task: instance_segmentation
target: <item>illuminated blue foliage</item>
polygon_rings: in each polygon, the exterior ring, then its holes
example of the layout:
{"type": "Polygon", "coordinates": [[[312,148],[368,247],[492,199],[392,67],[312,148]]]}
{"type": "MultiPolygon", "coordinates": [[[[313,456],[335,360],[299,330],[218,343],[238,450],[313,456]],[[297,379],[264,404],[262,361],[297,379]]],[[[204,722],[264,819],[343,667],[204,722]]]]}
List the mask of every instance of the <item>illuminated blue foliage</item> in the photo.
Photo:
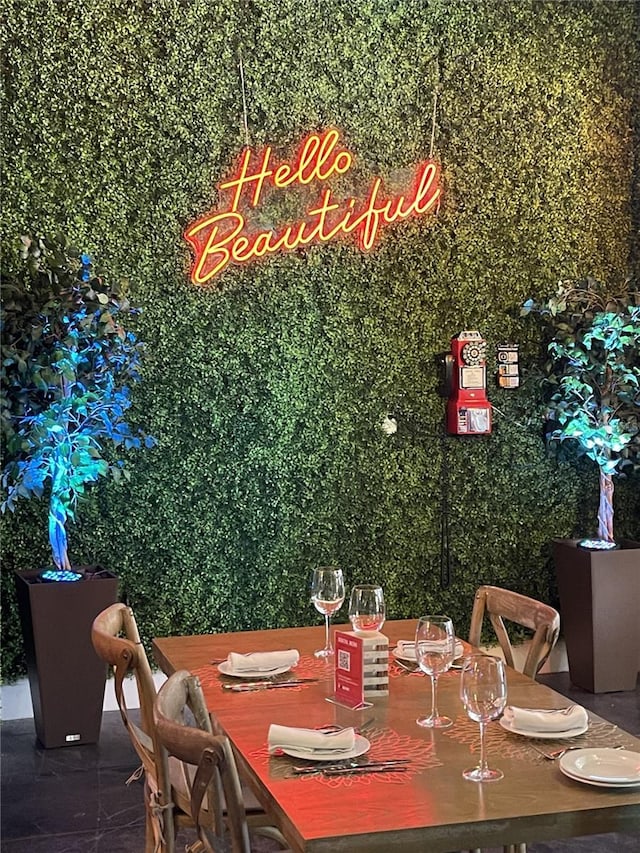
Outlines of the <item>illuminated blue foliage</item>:
{"type": "Polygon", "coordinates": [[[538,314],[550,338],[547,349],[549,355],[541,382],[547,394],[548,440],[553,443],[569,442],[578,452],[596,463],[600,472],[599,538],[605,541],[613,541],[613,475],[622,476],[640,468],[640,292],[627,282],[618,290],[608,289],[591,278],[576,284],[560,281],[556,295],[538,304],[530,299],[522,305],[521,315],[538,314]]]}
{"type": "Polygon", "coordinates": [[[22,266],[17,274],[3,273],[4,300],[2,310],[3,359],[2,420],[6,462],[1,479],[6,495],[1,511],[14,510],[18,498],[42,497],[49,485],[49,538],[56,567],[70,569],[66,527],[87,487],[106,475],[129,478],[121,459],[110,464],[103,456],[106,443],[125,450],[154,446],[154,438],[141,432],[133,432],[125,419],[131,405],[130,386],[140,380],[139,370],[142,346],[133,332],[125,330],[123,324],[140,312],[129,305],[125,283],[110,285],[94,268],[90,256],[71,247],[63,234],[54,238],[22,237],[22,266]]]}

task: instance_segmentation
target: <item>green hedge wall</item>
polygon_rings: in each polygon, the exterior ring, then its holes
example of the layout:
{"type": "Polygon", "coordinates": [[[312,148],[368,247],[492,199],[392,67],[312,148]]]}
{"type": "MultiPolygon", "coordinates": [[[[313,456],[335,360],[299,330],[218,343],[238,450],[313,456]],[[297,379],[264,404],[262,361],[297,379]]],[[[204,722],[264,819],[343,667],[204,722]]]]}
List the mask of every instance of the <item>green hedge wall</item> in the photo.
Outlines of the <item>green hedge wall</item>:
{"type": "MultiPolygon", "coordinates": [[[[480,328],[490,344],[518,340],[523,367],[540,357],[538,331],[517,317],[523,299],[549,293],[560,277],[622,278],[629,270],[637,208],[632,190],[637,7],[633,2],[465,2],[461,0],[279,0],[3,0],[3,251],[8,257],[23,230],[62,228],[115,273],[131,277],[133,299],[144,308],[138,334],[148,343],[144,380],[136,390],[136,417],[158,440],[158,448],[131,457],[131,483],[96,487],[70,537],[70,557],[77,563],[99,562],[119,573],[122,597],[133,605],[145,636],[318,622],[309,602],[308,581],[312,566],[329,562],[344,566],[348,584],[374,579],[384,584],[390,617],[416,616],[433,608],[451,613],[459,633],[466,633],[474,588],[482,581],[505,585],[555,601],[549,542],[554,537],[595,531],[598,472],[588,465],[548,456],[541,440],[541,409],[531,380],[512,392],[489,388],[497,412],[492,436],[462,440],[444,436],[437,358],[460,329],[480,328]],[[391,184],[430,154],[434,91],[438,90],[434,150],[442,165],[445,194],[438,214],[390,227],[370,255],[339,242],[226,270],[217,288],[197,289],[187,279],[191,259],[182,231],[216,204],[216,184],[227,174],[245,142],[239,56],[246,81],[247,118],[252,147],[269,143],[287,157],[307,132],[337,126],[367,184],[375,173],[391,184]],[[399,433],[386,437],[379,426],[387,411],[398,417],[399,433]],[[452,579],[443,589],[441,573],[447,565],[452,579]]],[[[26,504],[2,522],[2,661],[5,680],[24,671],[15,607],[11,572],[48,562],[44,506],[26,504]]],[[[638,480],[617,484],[617,534],[640,537],[638,480]]]]}

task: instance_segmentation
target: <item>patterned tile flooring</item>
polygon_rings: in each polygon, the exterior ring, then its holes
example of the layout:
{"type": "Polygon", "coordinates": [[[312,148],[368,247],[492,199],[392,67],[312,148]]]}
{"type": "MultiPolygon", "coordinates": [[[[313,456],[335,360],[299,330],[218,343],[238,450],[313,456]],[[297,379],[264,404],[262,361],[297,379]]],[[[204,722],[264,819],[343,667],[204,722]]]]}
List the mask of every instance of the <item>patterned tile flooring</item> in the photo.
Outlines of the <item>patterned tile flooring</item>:
{"type": "MultiPolygon", "coordinates": [[[[109,711],[104,714],[100,742],[95,745],[45,750],[36,745],[32,719],[4,721],[0,732],[2,759],[1,818],[0,838],[3,853],[132,853],[143,850],[144,827],[141,782],[125,783],[138,764],[118,712],[109,711]]],[[[640,737],[640,682],[634,692],[593,695],[571,686],[567,672],[540,676],[541,681],[635,735],[640,737]]],[[[640,851],[640,826],[637,832],[628,836],[617,833],[548,843],[529,844],[528,853],[620,853],[640,851]]],[[[268,842],[261,842],[257,853],[275,849],[268,842]]],[[[183,844],[190,839],[183,832],[178,839],[183,844]]]]}

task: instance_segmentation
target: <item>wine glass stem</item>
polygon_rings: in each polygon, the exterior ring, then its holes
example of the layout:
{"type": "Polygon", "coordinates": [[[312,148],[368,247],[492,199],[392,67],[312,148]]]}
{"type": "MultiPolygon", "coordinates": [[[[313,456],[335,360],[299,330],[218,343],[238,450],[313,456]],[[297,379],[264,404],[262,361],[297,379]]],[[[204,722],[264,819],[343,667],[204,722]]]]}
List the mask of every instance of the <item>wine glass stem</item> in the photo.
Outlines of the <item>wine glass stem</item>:
{"type": "Polygon", "coordinates": [[[325,649],[329,651],[331,647],[330,644],[330,615],[325,613],[325,649]]]}
{"type": "Polygon", "coordinates": [[[485,723],[482,721],[479,722],[480,734],[480,753],[479,768],[482,773],[488,769],[486,757],[485,752],[485,723]]]}
{"type": "Polygon", "coordinates": [[[434,719],[438,717],[437,700],[437,675],[431,675],[431,687],[432,703],[431,717],[434,719]]]}

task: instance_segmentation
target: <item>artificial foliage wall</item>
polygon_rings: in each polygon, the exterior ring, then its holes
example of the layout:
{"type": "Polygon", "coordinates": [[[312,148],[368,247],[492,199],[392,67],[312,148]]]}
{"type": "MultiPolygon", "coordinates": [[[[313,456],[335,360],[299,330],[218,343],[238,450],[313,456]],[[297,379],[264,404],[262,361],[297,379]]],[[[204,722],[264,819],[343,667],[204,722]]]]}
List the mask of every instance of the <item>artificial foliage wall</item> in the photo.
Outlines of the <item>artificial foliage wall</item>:
{"type": "MultiPolygon", "coordinates": [[[[146,637],[319,622],[309,602],[309,575],[314,565],[342,565],[349,585],[369,580],[384,584],[389,617],[415,617],[428,610],[451,613],[460,635],[467,631],[473,592],[480,582],[504,585],[552,602],[556,598],[549,550],[552,537],[591,534],[596,526],[598,471],[587,462],[549,456],[542,441],[541,402],[526,374],[519,390],[498,390],[493,380],[497,343],[518,341],[522,367],[542,357],[538,328],[518,317],[522,301],[552,293],[558,279],[584,276],[623,281],[634,259],[634,92],[638,77],[637,6],[634,2],[464,2],[460,0],[252,0],[3,0],[3,253],[9,258],[24,231],[62,229],[115,274],[130,277],[132,301],[144,309],[136,331],[147,344],[143,381],[135,390],[135,419],[158,440],[155,448],[130,458],[131,481],[96,486],[70,533],[70,558],[77,564],[98,563],[115,571],[146,637]],[[232,169],[244,146],[272,145],[281,161],[291,157],[307,133],[334,127],[355,159],[354,178],[365,186],[378,174],[392,191],[430,154],[441,163],[443,195],[437,213],[388,226],[373,251],[364,254],[349,239],[229,267],[206,288],[189,282],[192,255],[182,233],[220,201],[216,186],[232,169]],[[478,328],[487,340],[494,429],[490,437],[446,437],[439,360],[453,334],[478,328]],[[394,415],[399,429],[389,436],[380,427],[386,414],[394,415]]],[[[5,679],[22,672],[22,651],[14,605],[12,571],[47,565],[46,505],[29,502],[2,520],[2,654],[5,679]]],[[[639,538],[638,481],[616,484],[616,533],[639,538]]],[[[267,216],[281,223],[291,218],[285,193],[274,197],[267,216]]]]}

